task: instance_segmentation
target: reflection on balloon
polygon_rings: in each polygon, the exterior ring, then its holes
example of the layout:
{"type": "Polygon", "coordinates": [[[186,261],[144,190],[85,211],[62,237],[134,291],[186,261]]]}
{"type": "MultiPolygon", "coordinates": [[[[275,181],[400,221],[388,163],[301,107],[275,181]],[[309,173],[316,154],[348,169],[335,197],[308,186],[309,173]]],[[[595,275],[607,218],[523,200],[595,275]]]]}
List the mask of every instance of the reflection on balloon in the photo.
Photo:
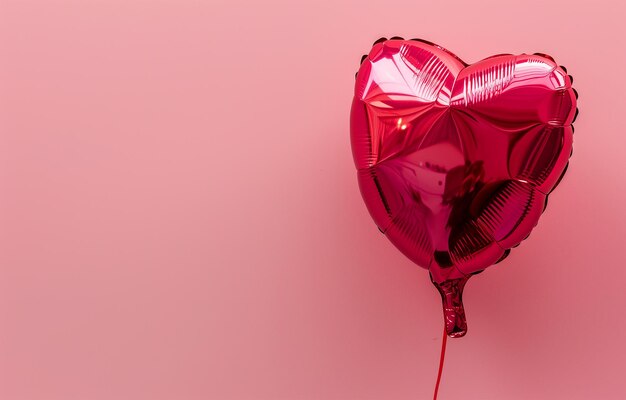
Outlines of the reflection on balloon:
{"type": "Polygon", "coordinates": [[[398,249],[418,265],[429,270],[431,278],[442,297],[446,330],[450,337],[461,337],[467,332],[462,299],[463,289],[469,277],[504,259],[510,251],[529,235],[547,205],[547,196],[561,180],[571,154],[577,94],[571,87],[572,78],[546,54],[499,55],[468,65],[446,49],[429,42],[395,38],[376,42],[357,73],[351,116],[351,141],[360,189],[367,208],[378,227],[398,249]]]}

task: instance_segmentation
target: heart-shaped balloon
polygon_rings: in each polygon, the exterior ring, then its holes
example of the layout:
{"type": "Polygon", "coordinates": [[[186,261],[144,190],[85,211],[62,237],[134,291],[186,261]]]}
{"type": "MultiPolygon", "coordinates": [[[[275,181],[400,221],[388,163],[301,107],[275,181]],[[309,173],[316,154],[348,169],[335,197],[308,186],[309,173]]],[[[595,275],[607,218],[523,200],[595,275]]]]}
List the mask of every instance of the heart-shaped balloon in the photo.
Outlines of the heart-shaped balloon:
{"type": "Polygon", "coordinates": [[[432,279],[442,296],[446,331],[450,337],[464,336],[467,330],[462,300],[463,288],[469,277],[500,261],[532,231],[545,207],[548,195],[558,183],[566,168],[571,153],[577,94],[571,87],[572,78],[547,55],[497,55],[469,65],[444,48],[425,41],[393,39],[378,41],[364,58],[357,76],[351,115],[351,142],[362,196],[374,221],[393,244],[415,263],[429,270],[432,279]]]}

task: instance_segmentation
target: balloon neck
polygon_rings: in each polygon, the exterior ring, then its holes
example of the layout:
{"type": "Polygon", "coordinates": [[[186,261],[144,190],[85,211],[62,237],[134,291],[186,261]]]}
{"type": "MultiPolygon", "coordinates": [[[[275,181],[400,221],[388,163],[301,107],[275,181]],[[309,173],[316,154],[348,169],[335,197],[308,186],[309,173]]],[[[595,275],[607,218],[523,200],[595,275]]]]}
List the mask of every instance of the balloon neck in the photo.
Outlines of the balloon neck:
{"type": "Polygon", "coordinates": [[[471,275],[461,278],[453,279],[438,283],[433,280],[433,283],[441,295],[444,318],[445,328],[447,335],[452,338],[463,337],[467,331],[467,326],[464,308],[462,300],[462,296],[464,287],[471,275]]]}

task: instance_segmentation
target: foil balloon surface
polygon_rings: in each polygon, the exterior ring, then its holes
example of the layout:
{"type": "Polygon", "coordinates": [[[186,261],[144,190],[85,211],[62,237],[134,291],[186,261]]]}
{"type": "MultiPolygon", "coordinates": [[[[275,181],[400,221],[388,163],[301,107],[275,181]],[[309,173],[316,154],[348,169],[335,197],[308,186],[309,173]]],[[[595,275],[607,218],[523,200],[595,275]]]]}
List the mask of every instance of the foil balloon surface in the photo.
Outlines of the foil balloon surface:
{"type": "Polygon", "coordinates": [[[571,154],[577,94],[571,87],[572,77],[550,57],[543,54],[497,55],[469,65],[442,47],[424,40],[380,39],[363,60],[357,75],[351,114],[351,141],[360,190],[366,205],[377,226],[394,245],[416,264],[429,270],[431,279],[442,296],[446,333],[453,338],[463,336],[467,329],[461,293],[469,277],[500,261],[529,234],[538,221],[547,203],[547,195],[555,188],[566,169],[571,154]]]}

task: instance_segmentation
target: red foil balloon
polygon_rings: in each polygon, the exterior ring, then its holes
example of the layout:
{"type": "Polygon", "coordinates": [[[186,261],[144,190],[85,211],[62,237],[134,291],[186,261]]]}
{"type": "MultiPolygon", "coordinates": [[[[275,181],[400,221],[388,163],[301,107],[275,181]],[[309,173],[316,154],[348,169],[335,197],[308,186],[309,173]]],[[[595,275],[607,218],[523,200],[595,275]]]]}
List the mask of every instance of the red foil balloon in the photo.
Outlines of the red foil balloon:
{"type": "Polygon", "coordinates": [[[420,40],[383,39],[375,43],[369,55],[365,56],[357,75],[351,114],[351,141],[361,193],[369,212],[379,228],[397,248],[418,265],[429,270],[433,282],[441,293],[447,334],[452,337],[462,337],[467,331],[461,292],[469,277],[500,261],[532,231],[547,204],[547,197],[562,177],[571,154],[577,93],[571,87],[572,78],[547,55],[497,55],[469,65],[442,47],[420,40]]]}

